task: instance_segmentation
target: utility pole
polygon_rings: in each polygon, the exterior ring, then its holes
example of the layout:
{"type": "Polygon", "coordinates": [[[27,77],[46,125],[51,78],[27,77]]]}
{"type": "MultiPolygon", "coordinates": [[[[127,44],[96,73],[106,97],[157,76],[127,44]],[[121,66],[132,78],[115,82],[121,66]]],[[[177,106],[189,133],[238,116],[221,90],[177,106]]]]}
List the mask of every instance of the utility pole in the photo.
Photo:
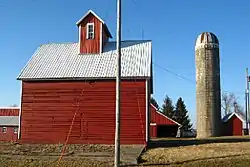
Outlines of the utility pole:
{"type": "Polygon", "coordinates": [[[115,156],[114,165],[115,167],[119,167],[120,165],[120,91],[121,73],[121,0],[117,0],[117,39],[116,43],[117,51],[117,67],[116,86],[116,119],[115,138],[115,156]]]}
{"type": "Polygon", "coordinates": [[[246,111],[245,116],[246,114],[245,118],[246,116],[246,130],[247,136],[249,134],[248,123],[248,118],[249,104],[249,81],[248,68],[246,68],[246,86],[245,101],[245,111],[246,109],[245,113],[246,111]]]}

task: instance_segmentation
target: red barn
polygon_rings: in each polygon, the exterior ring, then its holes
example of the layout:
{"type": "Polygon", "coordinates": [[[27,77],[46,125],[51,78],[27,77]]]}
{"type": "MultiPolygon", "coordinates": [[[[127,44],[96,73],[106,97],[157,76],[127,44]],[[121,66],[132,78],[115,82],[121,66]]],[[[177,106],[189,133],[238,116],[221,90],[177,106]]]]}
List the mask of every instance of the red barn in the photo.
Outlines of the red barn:
{"type": "Polygon", "coordinates": [[[226,136],[239,136],[243,135],[243,126],[245,123],[245,117],[242,113],[238,112],[234,112],[229,114],[228,114],[222,119],[223,121],[223,134],[226,136]]]}
{"type": "Polygon", "coordinates": [[[153,104],[151,104],[150,119],[150,136],[151,138],[162,137],[176,137],[178,129],[179,128],[181,127],[181,124],[171,119],[163,114],[159,111],[158,110],[153,104]]]}
{"type": "MultiPolygon", "coordinates": [[[[103,20],[92,11],[88,11],[77,23],[79,30],[79,42],[75,43],[59,43],[41,45],[35,52],[32,57],[22,70],[17,79],[22,81],[21,110],[21,124],[20,141],[24,143],[64,143],[69,133],[69,143],[114,144],[115,125],[116,73],[116,42],[108,41],[112,36],[103,20]]],[[[149,124],[150,96],[152,92],[152,50],[151,41],[145,40],[135,40],[133,41],[122,41],[121,46],[121,75],[122,79],[121,86],[121,144],[147,144],[149,137],[149,124]]]]}
{"type": "Polygon", "coordinates": [[[0,110],[0,141],[17,141],[18,137],[18,133],[19,119],[19,108],[15,107],[1,107],[0,110]]]}

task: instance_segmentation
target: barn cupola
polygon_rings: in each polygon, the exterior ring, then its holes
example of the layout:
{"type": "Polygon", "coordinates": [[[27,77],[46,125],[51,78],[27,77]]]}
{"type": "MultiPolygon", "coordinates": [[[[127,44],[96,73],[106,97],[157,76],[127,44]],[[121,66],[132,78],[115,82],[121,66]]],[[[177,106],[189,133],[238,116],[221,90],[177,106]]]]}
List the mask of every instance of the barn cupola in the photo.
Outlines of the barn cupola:
{"type": "Polygon", "coordinates": [[[79,31],[79,50],[80,54],[97,54],[102,53],[104,47],[107,42],[108,42],[109,38],[112,38],[111,34],[108,29],[107,26],[103,20],[91,10],[90,10],[75,24],[77,24],[79,31]]]}

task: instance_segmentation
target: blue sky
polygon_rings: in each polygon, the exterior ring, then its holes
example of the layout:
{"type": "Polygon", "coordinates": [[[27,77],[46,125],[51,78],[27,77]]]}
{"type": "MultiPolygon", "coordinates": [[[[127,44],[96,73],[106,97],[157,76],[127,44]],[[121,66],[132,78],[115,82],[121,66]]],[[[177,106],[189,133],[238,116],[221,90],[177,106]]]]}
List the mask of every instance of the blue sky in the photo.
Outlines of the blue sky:
{"type": "MultiPolygon", "coordinates": [[[[250,2],[247,0],[229,1],[225,0],[212,0],[208,1],[190,0],[123,0],[122,15],[122,40],[133,39],[150,39],[153,43],[153,59],[154,63],[174,72],[195,82],[195,65],[194,46],[197,36],[204,31],[210,31],[216,34],[220,42],[221,70],[221,86],[223,90],[234,92],[240,99],[241,104],[244,105],[245,72],[245,68],[249,67],[250,57],[250,17],[250,2]]],[[[90,9],[94,10],[107,24],[115,40],[116,26],[116,0],[94,0],[88,1],[76,0],[1,0],[0,2],[0,76],[1,80],[0,85],[0,106],[7,106],[14,103],[19,104],[20,98],[20,82],[16,80],[17,75],[39,45],[50,42],[76,42],[78,39],[78,31],[75,23],[90,9]]],[[[154,65],[154,96],[161,105],[166,94],[169,95],[175,103],[178,97],[182,97],[186,104],[193,122],[196,122],[195,99],[195,84],[186,80],[180,78],[154,65]]]]}

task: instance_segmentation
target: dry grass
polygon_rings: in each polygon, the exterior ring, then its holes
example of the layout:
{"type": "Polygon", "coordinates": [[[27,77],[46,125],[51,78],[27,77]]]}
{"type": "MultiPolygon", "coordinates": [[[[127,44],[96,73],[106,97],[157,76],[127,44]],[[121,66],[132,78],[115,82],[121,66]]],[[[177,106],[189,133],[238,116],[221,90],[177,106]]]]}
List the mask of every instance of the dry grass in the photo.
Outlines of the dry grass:
{"type": "MultiPolygon", "coordinates": [[[[57,167],[57,162],[61,153],[63,146],[62,144],[26,144],[10,143],[0,142],[0,166],[9,167],[11,166],[16,167],[24,167],[28,166],[33,167],[57,167]]],[[[114,157],[114,146],[110,145],[76,144],[67,145],[65,153],[59,167],[64,167],[68,166],[73,167],[109,166],[113,166],[114,157]]],[[[123,145],[122,148],[132,148],[137,146],[129,145],[123,145]]],[[[129,162],[122,162],[123,165],[129,162]]],[[[121,149],[121,155],[123,152],[121,149]]]]}
{"type": "MultiPolygon", "coordinates": [[[[207,144],[203,142],[197,142],[197,145],[191,145],[188,142],[188,146],[175,146],[176,142],[183,143],[193,139],[182,139],[178,140],[174,139],[167,140],[175,144],[170,146],[168,145],[155,148],[150,149],[141,156],[142,162],[139,166],[145,166],[160,167],[164,166],[173,167],[225,167],[250,167],[250,142],[246,141],[242,142],[228,142],[222,138],[219,138],[220,142],[216,141],[218,138],[215,138],[212,144],[210,140],[207,144]]],[[[21,145],[13,143],[12,144],[6,143],[0,143],[0,166],[7,167],[55,167],[63,145],[33,145],[25,144],[21,145]]],[[[60,166],[63,167],[78,167],[113,166],[114,146],[100,145],[68,145],[66,155],[63,159],[60,166]],[[105,152],[110,155],[106,157],[89,157],[80,156],[86,153],[92,153],[94,152],[105,152]]],[[[238,137],[236,138],[243,139],[239,137],[238,137]]],[[[242,137],[246,138],[250,137],[242,137]]],[[[191,144],[193,144],[192,140],[191,144]]]]}
{"type": "MultiPolygon", "coordinates": [[[[55,153],[60,154],[62,150],[63,146],[63,144],[29,144],[5,143],[1,142],[0,145],[0,154],[7,154],[26,155],[46,155],[51,153],[55,153]]],[[[66,153],[73,153],[71,152],[77,153],[96,152],[106,152],[113,153],[114,151],[114,146],[110,145],[91,145],[93,144],[85,145],[75,144],[70,145],[69,143],[66,148],[66,153]]]]}
{"type": "MultiPolygon", "coordinates": [[[[61,153],[63,146],[62,144],[52,145],[54,144],[44,144],[46,145],[38,144],[28,144],[6,143],[0,142],[0,166],[17,167],[24,167],[28,166],[33,167],[57,167],[57,162],[61,153]]],[[[112,166],[113,158],[111,157],[114,153],[114,146],[106,145],[82,145],[67,145],[65,153],[63,158],[60,164],[60,167],[64,167],[68,166],[77,167],[84,166],[82,167],[99,166],[112,166]],[[91,157],[93,153],[97,152],[103,153],[106,157],[102,158],[98,157],[99,156],[88,158],[89,157],[82,158],[82,155],[88,153],[91,157]]]]}
{"type": "MultiPolygon", "coordinates": [[[[57,163],[58,159],[57,158],[49,157],[44,157],[42,158],[38,156],[31,156],[19,157],[15,156],[15,157],[4,156],[0,156],[0,161],[1,167],[57,167],[57,163]]],[[[60,166],[61,167],[91,167],[108,166],[112,166],[114,162],[110,161],[102,161],[90,159],[83,158],[79,158],[75,157],[76,158],[65,158],[61,161],[60,166]]]]}
{"type": "Polygon", "coordinates": [[[172,164],[147,164],[143,166],[158,167],[166,167],[164,166],[171,167],[249,167],[250,165],[250,156],[236,156],[236,157],[218,158],[209,159],[196,161],[191,161],[182,163],[172,164]]]}
{"type": "Polygon", "coordinates": [[[142,160],[146,162],[143,164],[177,164],[185,162],[196,161],[207,160],[209,159],[230,157],[242,155],[248,155],[249,158],[250,156],[250,143],[248,142],[241,142],[237,143],[219,143],[207,144],[188,146],[181,147],[163,148],[156,148],[148,150],[142,157],[142,160]]]}

